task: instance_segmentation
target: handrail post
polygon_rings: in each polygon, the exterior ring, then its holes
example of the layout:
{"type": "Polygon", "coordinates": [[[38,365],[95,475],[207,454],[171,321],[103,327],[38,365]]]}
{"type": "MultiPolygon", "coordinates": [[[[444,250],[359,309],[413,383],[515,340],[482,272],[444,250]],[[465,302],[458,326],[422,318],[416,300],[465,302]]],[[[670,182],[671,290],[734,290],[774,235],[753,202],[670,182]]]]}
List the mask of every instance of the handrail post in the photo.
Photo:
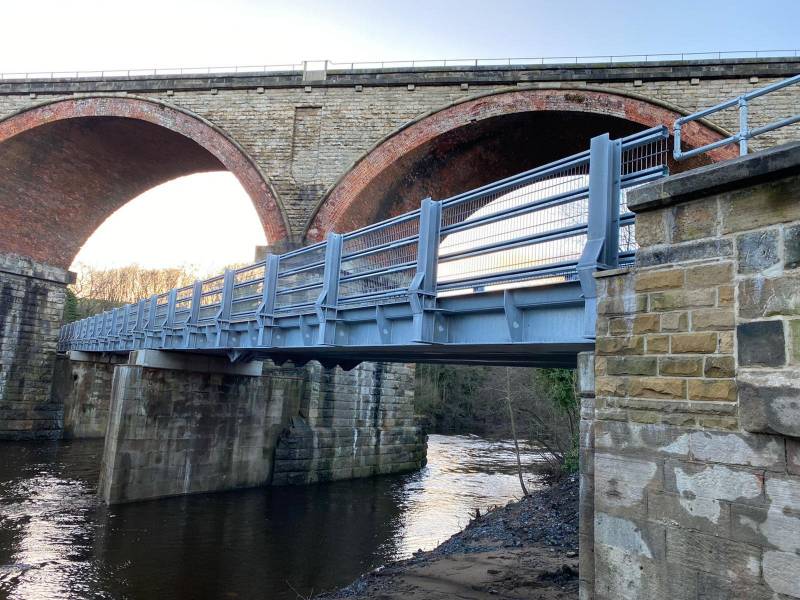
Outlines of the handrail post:
{"type": "Polygon", "coordinates": [[[186,326],[186,334],[182,344],[186,349],[191,345],[192,337],[197,333],[197,324],[199,320],[200,306],[202,299],[202,289],[203,281],[198,279],[193,283],[192,300],[190,314],[186,326]]]}
{"type": "Polygon", "coordinates": [[[577,266],[577,271],[585,301],[584,337],[595,338],[595,327],[597,312],[597,292],[594,274],[597,270],[617,268],[618,264],[619,244],[619,226],[621,163],[621,140],[611,140],[607,133],[591,139],[590,151],[587,241],[577,266]]]}
{"type": "Polygon", "coordinates": [[[225,269],[220,310],[215,317],[215,323],[217,332],[216,347],[222,347],[227,343],[229,330],[235,278],[235,271],[231,269],[225,269]]]}
{"type": "Polygon", "coordinates": [[[139,348],[139,343],[144,339],[144,312],[146,304],[146,300],[142,299],[137,304],[137,309],[136,320],[132,332],[132,337],[131,350],[135,350],[139,348]]]}
{"type": "Polygon", "coordinates": [[[673,157],[675,160],[679,160],[682,158],[681,141],[681,135],[682,123],[680,119],[675,121],[673,128],[674,145],[673,146],[673,157]]]}
{"type": "Polygon", "coordinates": [[[166,315],[166,318],[162,328],[162,347],[165,349],[170,347],[172,342],[174,331],[175,314],[177,301],[177,289],[174,288],[169,291],[168,296],[166,315]]]}
{"type": "Polygon", "coordinates": [[[748,138],[749,134],[748,115],[748,104],[746,96],[741,96],[738,101],[739,113],[739,151],[741,157],[748,154],[748,138]]]}
{"type": "Polygon", "coordinates": [[[86,345],[88,338],[91,325],[91,318],[86,316],[83,320],[80,331],[80,337],[77,349],[82,350],[86,350],[86,345]]]}
{"type": "Polygon", "coordinates": [[[420,209],[416,273],[409,287],[409,295],[413,316],[414,341],[431,343],[435,340],[436,293],[438,258],[441,224],[441,202],[427,198],[422,201],[420,209]]]}
{"type": "Polygon", "coordinates": [[[101,347],[102,350],[108,350],[111,344],[114,331],[114,321],[117,308],[112,308],[112,309],[104,313],[103,332],[103,337],[101,347]]]}
{"type": "Polygon", "coordinates": [[[343,238],[343,234],[329,233],[327,237],[322,291],[315,304],[315,309],[318,319],[319,326],[317,344],[322,345],[334,345],[336,341],[336,326],[338,315],[338,292],[343,238]]]}
{"type": "Polygon", "coordinates": [[[96,323],[96,315],[91,315],[93,316],[87,317],[87,321],[83,343],[82,350],[87,350],[91,348],[92,339],[94,335],[96,323]]]}
{"type": "Polygon", "coordinates": [[[130,305],[127,304],[122,307],[122,322],[119,334],[119,339],[116,345],[116,349],[125,349],[125,344],[127,340],[127,327],[129,316],[129,309],[130,305]]]}
{"type": "Polygon", "coordinates": [[[259,330],[258,339],[258,345],[268,347],[273,346],[274,313],[280,257],[279,255],[272,254],[268,254],[265,261],[265,269],[261,303],[257,310],[257,318],[259,330]]]}
{"type": "Polygon", "coordinates": [[[145,329],[144,348],[152,348],[152,340],[155,335],[156,322],[157,318],[156,316],[158,301],[158,296],[155,294],[150,297],[150,306],[148,314],[147,322],[144,329],[145,329]]]}

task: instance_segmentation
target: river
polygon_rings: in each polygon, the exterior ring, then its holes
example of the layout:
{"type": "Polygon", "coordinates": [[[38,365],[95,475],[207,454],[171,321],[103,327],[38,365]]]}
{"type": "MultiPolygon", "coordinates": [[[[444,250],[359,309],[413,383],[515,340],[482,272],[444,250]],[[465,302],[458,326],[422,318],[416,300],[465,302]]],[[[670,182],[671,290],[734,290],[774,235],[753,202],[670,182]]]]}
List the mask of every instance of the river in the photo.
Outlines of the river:
{"type": "MultiPolygon", "coordinates": [[[[520,494],[511,444],[473,437],[430,435],[427,467],[416,473],[302,487],[264,488],[166,499],[107,508],[95,497],[103,441],[1,443],[0,457],[0,598],[35,600],[122,598],[139,599],[291,599],[346,585],[362,573],[421,549],[429,550],[462,528],[475,510],[504,503],[520,494]]],[[[536,458],[530,453],[524,459],[529,463],[536,458]]]]}

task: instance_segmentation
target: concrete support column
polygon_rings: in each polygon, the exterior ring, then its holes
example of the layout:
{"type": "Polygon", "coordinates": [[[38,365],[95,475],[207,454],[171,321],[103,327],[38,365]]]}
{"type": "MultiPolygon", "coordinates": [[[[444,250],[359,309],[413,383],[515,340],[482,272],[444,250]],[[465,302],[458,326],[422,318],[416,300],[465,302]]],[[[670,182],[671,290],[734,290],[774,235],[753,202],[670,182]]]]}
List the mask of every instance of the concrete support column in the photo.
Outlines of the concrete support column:
{"type": "Polygon", "coordinates": [[[64,407],[57,401],[51,400],[51,386],[59,332],[66,296],[66,286],[69,282],[69,273],[62,269],[39,263],[27,258],[14,255],[0,254],[0,439],[53,439],[61,436],[64,407]]]}
{"type": "Polygon", "coordinates": [[[100,477],[100,493],[107,504],[113,504],[176,495],[206,492],[264,485],[270,482],[275,445],[290,416],[296,414],[302,393],[302,379],[292,381],[261,376],[261,363],[232,364],[223,358],[144,350],[132,352],[127,364],[117,365],[114,371],[107,432],[100,477]]]}
{"type": "Polygon", "coordinates": [[[578,354],[577,383],[581,404],[579,441],[580,449],[579,541],[579,600],[593,600],[594,596],[594,449],[595,355],[592,351],[578,354]]]}

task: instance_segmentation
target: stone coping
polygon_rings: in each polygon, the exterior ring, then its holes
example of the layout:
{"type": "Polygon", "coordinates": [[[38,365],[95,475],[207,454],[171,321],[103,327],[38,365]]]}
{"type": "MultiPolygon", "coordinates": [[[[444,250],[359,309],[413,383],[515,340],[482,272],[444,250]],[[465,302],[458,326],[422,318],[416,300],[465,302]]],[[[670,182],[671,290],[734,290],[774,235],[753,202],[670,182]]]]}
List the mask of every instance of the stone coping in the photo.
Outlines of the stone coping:
{"type": "Polygon", "coordinates": [[[0,272],[5,273],[64,284],[70,284],[75,282],[76,273],[54,266],[38,262],[26,257],[12,254],[4,254],[0,253],[0,272]]]}
{"type": "Polygon", "coordinates": [[[405,85],[410,82],[419,85],[455,84],[460,82],[479,84],[512,84],[520,81],[543,82],[551,81],[612,82],[628,80],[677,80],[697,77],[707,79],[744,78],[753,76],[783,78],[797,74],[798,57],[758,57],[711,59],[646,61],[623,61],[607,63],[553,63],[526,65],[500,65],[388,66],[384,68],[362,68],[351,70],[344,64],[331,65],[324,80],[304,81],[302,71],[235,72],[168,74],[143,74],[123,75],[124,69],[103,76],[9,79],[0,80],[0,94],[55,93],[213,89],[348,86],[358,84],[370,86],[405,85]]]}
{"type": "Polygon", "coordinates": [[[751,185],[800,173],[800,142],[793,142],[720,163],[709,165],[669,177],[630,191],[627,197],[627,206],[634,212],[644,212],[733,189],[740,189],[751,185]]]}

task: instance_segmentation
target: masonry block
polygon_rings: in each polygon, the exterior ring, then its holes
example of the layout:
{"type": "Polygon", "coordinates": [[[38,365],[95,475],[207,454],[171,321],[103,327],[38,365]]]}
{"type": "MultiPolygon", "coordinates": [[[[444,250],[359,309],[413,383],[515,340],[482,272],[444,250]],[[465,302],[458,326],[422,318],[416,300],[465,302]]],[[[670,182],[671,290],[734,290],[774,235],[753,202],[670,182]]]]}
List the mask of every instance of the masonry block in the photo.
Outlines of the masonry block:
{"type": "Polygon", "coordinates": [[[745,366],[783,367],[786,361],[784,325],[782,320],[769,320],[744,323],[739,324],[736,329],[739,358],[739,365],[745,366]]]}
{"type": "Polygon", "coordinates": [[[776,433],[800,439],[800,397],[798,393],[798,382],[800,382],[800,371],[793,369],[765,372],[753,370],[744,371],[739,378],[739,397],[742,426],[746,431],[776,433]]]}
{"type": "Polygon", "coordinates": [[[635,268],[623,276],[609,276],[604,283],[608,304],[624,308],[621,295],[630,295],[630,280],[648,297],[645,310],[628,302],[628,310],[615,314],[606,332],[597,331],[598,348],[606,350],[598,360],[594,421],[594,592],[596,598],[781,600],[800,597],[800,421],[800,378],[794,341],[800,337],[800,285],[791,244],[800,221],[797,209],[800,192],[800,144],[680,175],[629,193],[628,204],[648,224],[635,268]],[[644,337],[644,346],[636,354],[616,352],[636,337],[644,337]],[[645,327],[659,325],[659,331],[635,331],[636,320],[651,315],[645,327]],[[685,279],[659,279],[654,276],[680,272],[685,279]],[[655,376],[650,373],[653,358],[658,368],[655,376]],[[690,215],[707,220],[695,224],[690,215]]]}

